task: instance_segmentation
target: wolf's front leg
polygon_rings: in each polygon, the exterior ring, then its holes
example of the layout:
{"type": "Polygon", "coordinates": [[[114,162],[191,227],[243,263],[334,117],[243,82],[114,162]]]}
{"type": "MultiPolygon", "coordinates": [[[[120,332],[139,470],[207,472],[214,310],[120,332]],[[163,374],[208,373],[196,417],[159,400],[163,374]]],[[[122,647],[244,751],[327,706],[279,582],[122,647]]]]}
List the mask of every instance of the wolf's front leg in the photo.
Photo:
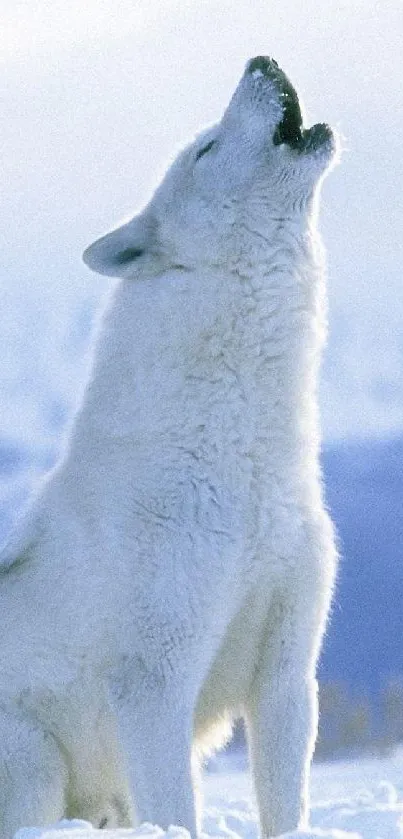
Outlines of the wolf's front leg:
{"type": "Polygon", "coordinates": [[[144,679],[140,688],[134,689],[133,694],[120,705],[118,714],[123,745],[127,755],[131,788],[136,818],[139,824],[145,821],[158,825],[165,829],[172,825],[185,826],[194,838],[197,832],[191,761],[193,714],[191,703],[186,702],[185,691],[180,690],[172,677],[166,678],[157,676],[144,679]]]}
{"type": "Polygon", "coordinates": [[[251,690],[246,711],[250,755],[259,812],[261,835],[265,839],[276,836],[306,825],[308,817],[309,771],[317,732],[318,709],[315,670],[318,645],[319,622],[315,610],[307,601],[297,609],[288,604],[279,610],[279,615],[270,623],[258,671],[251,690]]]}

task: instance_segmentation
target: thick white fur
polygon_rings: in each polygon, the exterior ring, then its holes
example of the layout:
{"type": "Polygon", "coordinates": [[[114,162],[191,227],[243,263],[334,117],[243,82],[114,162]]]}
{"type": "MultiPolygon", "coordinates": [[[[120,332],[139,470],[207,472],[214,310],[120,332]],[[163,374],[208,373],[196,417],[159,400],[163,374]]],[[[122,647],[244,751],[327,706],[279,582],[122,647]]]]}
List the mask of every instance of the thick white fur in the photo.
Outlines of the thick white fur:
{"type": "Polygon", "coordinates": [[[195,795],[198,758],[227,737],[232,718],[245,717],[262,834],[266,837],[287,831],[306,820],[308,772],[317,728],[316,663],[331,596],[336,561],[332,528],[323,506],[318,456],[316,385],[319,355],[325,332],[324,280],[315,224],[317,187],[335,154],[333,141],[302,155],[270,139],[283,113],[276,79],[246,72],[221,122],[203,134],[177,158],[144,213],[89,247],[84,258],[93,269],[120,276],[99,327],[92,372],[62,459],[32,503],[24,522],[5,552],[1,577],[0,838],[9,839],[18,826],[77,816],[99,825],[124,826],[136,821],[186,825],[194,836],[199,826],[195,795]],[[214,146],[196,161],[197,152],[214,138],[214,146]]]}

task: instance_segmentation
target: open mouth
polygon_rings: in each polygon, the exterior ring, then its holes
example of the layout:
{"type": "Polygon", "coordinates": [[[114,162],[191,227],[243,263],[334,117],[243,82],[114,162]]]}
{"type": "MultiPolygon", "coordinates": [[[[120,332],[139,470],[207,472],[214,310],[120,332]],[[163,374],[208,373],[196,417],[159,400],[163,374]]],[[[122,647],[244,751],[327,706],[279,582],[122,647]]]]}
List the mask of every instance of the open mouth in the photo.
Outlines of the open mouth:
{"type": "Polygon", "coordinates": [[[326,143],[333,141],[333,134],[331,129],[326,123],[318,123],[308,129],[303,129],[302,117],[297,95],[289,83],[288,84],[292,91],[292,95],[287,91],[282,95],[283,101],[283,118],[276,128],[273,137],[273,144],[278,145],[283,143],[300,153],[307,152],[318,149],[326,143]]]}
{"type": "Polygon", "coordinates": [[[308,129],[304,129],[301,110],[297,93],[290,81],[274,59],[264,56],[259,56],[250,61],[247,68],[249,73],[268,78],[275,82],[279,92],[283,113],[283,117],[276,127],[273,136],[273,141],[275,145],[285,144],[300,153],[317,149],[327,142],[332,142],[334,136],[331,129],[326,123],[319,123],[308,129]]]}
{"type": "Polygon", "coordinates": [[[303,136],[302,126],[303,124],[302,115],[297,94],[295,90],[286,77],[280,78],[281,86],[280,92],[281,102],[283,109],[283,118],[276,128],[273,137],[274,144],[277,145],[284,143],[297,150],[300,147],[303,136]]]}

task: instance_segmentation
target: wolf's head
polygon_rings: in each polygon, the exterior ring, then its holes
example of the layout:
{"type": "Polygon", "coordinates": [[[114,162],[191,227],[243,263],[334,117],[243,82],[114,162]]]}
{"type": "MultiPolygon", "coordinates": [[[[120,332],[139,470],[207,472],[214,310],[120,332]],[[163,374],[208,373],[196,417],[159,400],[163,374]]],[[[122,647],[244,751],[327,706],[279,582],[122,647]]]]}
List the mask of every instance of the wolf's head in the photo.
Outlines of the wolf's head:
{"type": "Polygon", "coordinates": [[[207,264],[220,265],[264,258],[265,250],[273,250],[279,223],[290,224],[299,228],[305,224],[320,183],[336,157],[337,144],[331,128],[324,122],[305,129],[297,93],[284,73],[273,59],[261,55],[249,61],[237,88],[220,122],[200,134],[195,141],[181,152],[170,168],[149,204],[140,215],[98,240],[84,252],[84,262],[98,273],[126,278],[139,276],[139,272],[151,273],[172,267],[191,268],[207,264]]]}

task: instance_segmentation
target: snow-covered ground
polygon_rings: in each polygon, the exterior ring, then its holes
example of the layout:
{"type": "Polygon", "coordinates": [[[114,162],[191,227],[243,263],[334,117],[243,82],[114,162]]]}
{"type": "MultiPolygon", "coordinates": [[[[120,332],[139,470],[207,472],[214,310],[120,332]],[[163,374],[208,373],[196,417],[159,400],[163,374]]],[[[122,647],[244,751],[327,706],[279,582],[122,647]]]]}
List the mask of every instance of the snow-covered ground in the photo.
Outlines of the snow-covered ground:
{"type": "MultiPolygon", "coordinates": [[[[362,759],[313,766],[311,790],[312,803],[311,816],[311,828],[287,834],[287,839],[385,839],[403,839],[403,749],[399,749],[390,756],[377,759],[362,759]]],[[[205,837],[221,837],[225,839],[257,839],[258,835],[255,809],[249,775],[237,757],[224,757],[216,762],[215,771],[206,772],[204,783],[205,805],[203,821],[203,833],[205,837]]],[[[95,830],[87,823],[78,821],[70,822],[64,821],[52,828],[44,829],[22,829],[16,835],[14,839],[97,839],[160,839],[189,839],[186,830],[173,827],[166,833],[156,826],[144,825],[136,830],[95,830]]]]}

